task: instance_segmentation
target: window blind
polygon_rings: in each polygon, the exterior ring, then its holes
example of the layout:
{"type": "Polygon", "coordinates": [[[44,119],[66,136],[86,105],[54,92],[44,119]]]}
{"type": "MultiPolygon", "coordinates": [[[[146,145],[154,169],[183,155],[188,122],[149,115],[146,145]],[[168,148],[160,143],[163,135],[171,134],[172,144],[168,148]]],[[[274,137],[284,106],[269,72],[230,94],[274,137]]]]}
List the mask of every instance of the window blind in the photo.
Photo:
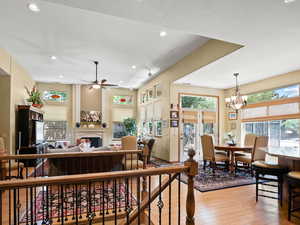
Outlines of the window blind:
{"type": "Polygon", "coordinates": [[[263,103],[252,104],[247,106],[242,110],[241,114],[242,122],[263,121],[275,120],[288,119],[293,119],[300,118],[300,97],[294,97],[296,98],[281,99],[263,103]]]}

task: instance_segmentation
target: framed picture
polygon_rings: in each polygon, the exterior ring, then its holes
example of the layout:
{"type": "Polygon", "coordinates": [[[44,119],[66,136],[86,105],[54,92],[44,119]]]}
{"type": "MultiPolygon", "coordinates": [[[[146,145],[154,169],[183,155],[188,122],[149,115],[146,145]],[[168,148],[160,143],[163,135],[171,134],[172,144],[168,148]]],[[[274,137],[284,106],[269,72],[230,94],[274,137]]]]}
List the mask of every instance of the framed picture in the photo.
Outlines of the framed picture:
{"type": "Polygon", "coordinates": [[[179,120],[170,120],[170,127],[179,127],[179,120]]]}
{"type": "Polygon", "coordinates": [[[159,121],[155,121],[154,123],[155,127],[155,136],[162,136],[162,122],[160,119],[159,121]]]}
{"type": "Polygon", "coordinates": [[[151,101],[152,100],[154,96],[154,92],[153,89],[149,89],[148,92],[148,100],[151,101]]]}
{"type": "Polygon", "coordinates": [[[162,89],[160,84],[158,84],[154,86],[153,90],[154,94],[154,98],[159,98],[162,94],[162,89]]]}
{"type": "Polygon", "coordinates": [[[229,112],[228,115],[228,119],[231,120],[237,120],[237,113],[235,112],[229,112]]]}
{"type": "Polygon", "coordinates": [[[170,118],[173,119],[179,119],[179,112],[177,111],[170,111],[170,118]]]}
{"type": "Polygon", "coordinates": [[[149,136],[153,135],[153,122],[149,121],[151,122],[148,122],[148,135],[151,135],[149,136]]]}

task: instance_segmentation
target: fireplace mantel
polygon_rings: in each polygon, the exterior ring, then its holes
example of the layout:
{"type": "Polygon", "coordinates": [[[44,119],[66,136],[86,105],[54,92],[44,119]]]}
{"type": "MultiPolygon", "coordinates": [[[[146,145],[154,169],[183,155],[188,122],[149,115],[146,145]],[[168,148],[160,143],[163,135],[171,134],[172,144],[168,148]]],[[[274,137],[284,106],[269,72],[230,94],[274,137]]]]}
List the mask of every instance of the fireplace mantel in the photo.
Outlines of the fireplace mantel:
{"type": "Polygon", "coordinates": [[[101,139],[103,139],[104,131],[104,129],[98,128],[74,128],[74,140],[76,144],[76,140],[79,139],[83,137],[101,137],[101,139]]]}

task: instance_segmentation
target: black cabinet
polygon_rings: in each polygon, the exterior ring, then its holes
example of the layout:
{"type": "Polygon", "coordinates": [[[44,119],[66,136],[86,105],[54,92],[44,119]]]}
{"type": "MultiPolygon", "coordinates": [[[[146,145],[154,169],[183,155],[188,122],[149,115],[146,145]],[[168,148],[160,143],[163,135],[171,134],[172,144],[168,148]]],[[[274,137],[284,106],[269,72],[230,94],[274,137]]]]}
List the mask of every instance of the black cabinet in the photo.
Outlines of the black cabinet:
{"type": "Polygon", "coordinates": [[[36,139],[36,134],[35,129],[36,121],[44,122],[43,121],[43,111],[37,108],[30,106],[23,105],[19,105],[18,107],[17,116],[17,127],[16,138],[17,136],[16,144],[16,148],[21,148],[25,147],[29,148],[33,147],[37,144],[36,139]]]}

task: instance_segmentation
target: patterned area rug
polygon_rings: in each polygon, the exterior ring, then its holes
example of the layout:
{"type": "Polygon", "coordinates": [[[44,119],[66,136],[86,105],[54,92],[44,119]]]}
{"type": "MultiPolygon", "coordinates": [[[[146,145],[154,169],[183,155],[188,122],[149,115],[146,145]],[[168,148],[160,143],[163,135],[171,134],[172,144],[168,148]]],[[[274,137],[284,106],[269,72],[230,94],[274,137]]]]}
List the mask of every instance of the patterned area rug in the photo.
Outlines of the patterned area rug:
{"type": "MultiPolygon", "coordinates": [[[[95,186],[91,184],[91,206],[89,206],[89,197],[88,186],[84,185],[78,186],[77,197],[78,205],[76,206],[76,195],[74,191],[76,189],[72,186],[68,187],[64,189],[64,196],[63,201],[64,209],[64,215],[69,216],[74,218],[76,214],[76,208],[78,213],[79,218],[86,216],[89,211],[89,207],[91,207],[91,212],[99,212],[97,213],[104,211],[107,215],[109,212],[109,210],[114,210],[115,199],[116,199],[117,210],[120,212],[126,210],[126,205],[127,201],[130,208],[132,208],[138,204],[134,196],[130,192],[127,199],[125,184],[121,183],[116,184],[116,190],[114,189],[114,185],[111,183],[104,185],[104,193],[103,190],[102,184],[96,183],[95,186]],[[116,194],[116,198],[113,197],[115,192],[116,194]]],[[[41,221],[46,220],[46,214],[53,215],[50,217],[54,220],[59,218],[61,214],[61,193],[57,190],[53,190],[49,191],[48,196],[48,206],[46,199],[46,190],[42,190],[38,192],[37,197],[35,203],[35,207],[33,207],[33,217],[34,221],[41,221]]],[[[29,225],[31,216],[30,217],[31,210],[29,209],[27,214],[25,212],[20,222],[25,224],[27,221],[27,215],[29,225]]]]}
{"type": "MultiPolygon", "coordinates": [[[[206,167],[206,171],[203,170],[203,166],[199,164],[199,172],[195,179],[194,188],[201,192],[205,192],[235,187],[247,185],[255,184],[255,178],[250,175],[247,171],[240,170],[234,175],[227,171],[217,169],[213,175],[212,169],[206,167]]],[[[153,159],[149,162],[157,167],[166,167],[174,164],[169,163],[165,161],[157,159],[153,159]]],[[[181,174],[181,182],[187,183],[187,177],[185,174],[181,174]]]]}
{"type": "MultiPolygon", "coordinates": [[[[247,185],[255,184],[255,177],[253,177],[248,173],[245,171],[239,171],[235,174],[232,174],[229,172],[221,170],[215,170],[215,174],[213,174],[212,170],[208,167],[205,172],[202,167],[203,166],[199,167],[199,172],[197,176],[195,177],[194,188],[200,191],[201,192],[205,192],[235,187],[247,185]]],[[[181,181],[185,183],[187,183],[187,177],[184,173],[181,176],[181,181]]]]}

